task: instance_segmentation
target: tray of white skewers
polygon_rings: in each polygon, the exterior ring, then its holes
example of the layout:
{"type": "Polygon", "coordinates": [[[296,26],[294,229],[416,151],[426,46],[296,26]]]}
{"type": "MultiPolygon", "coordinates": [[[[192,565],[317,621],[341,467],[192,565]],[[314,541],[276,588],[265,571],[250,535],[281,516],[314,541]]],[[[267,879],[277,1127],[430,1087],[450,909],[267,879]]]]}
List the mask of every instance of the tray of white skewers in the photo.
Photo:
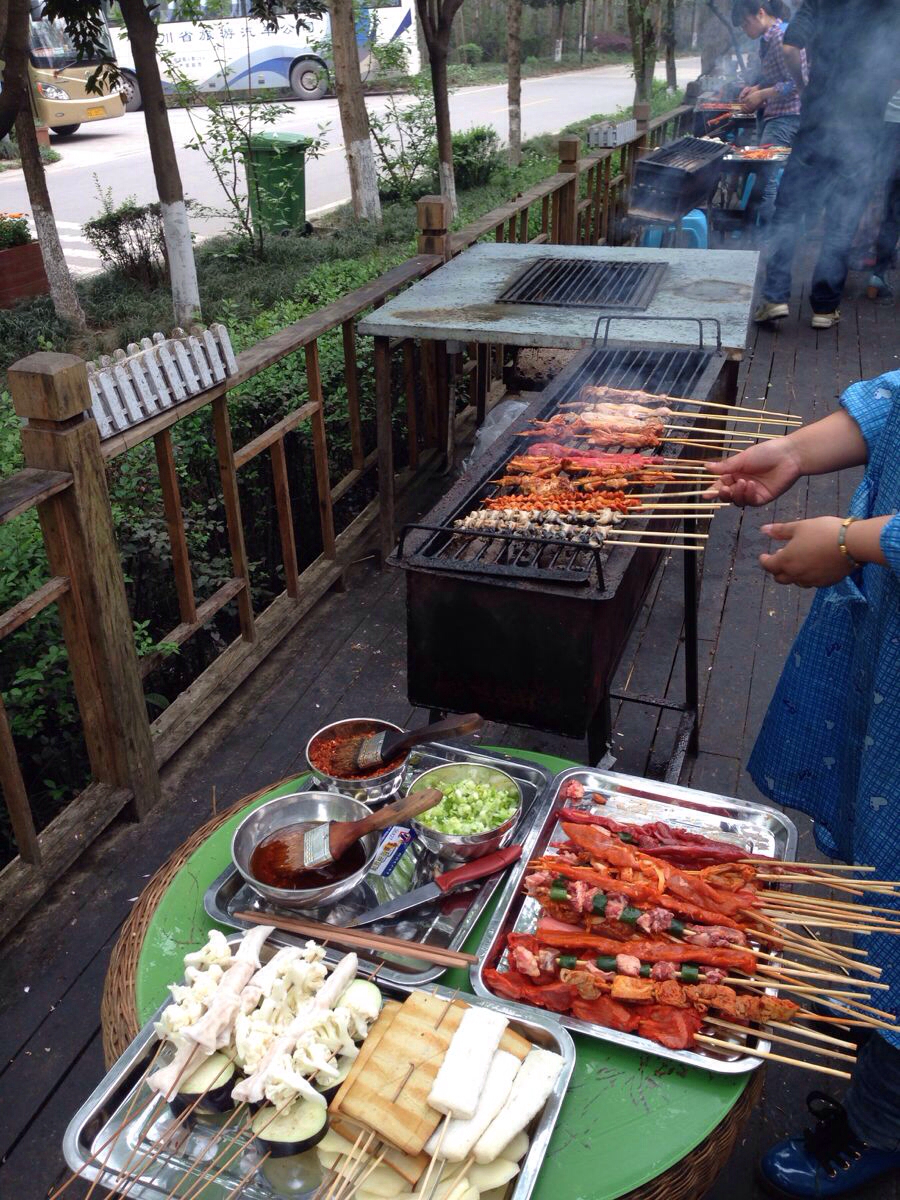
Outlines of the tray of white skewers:
{"type": "Polygon", "coordinates": [[[534,1188],[574,1065],[572,1036],[550,1017],[509,1002],[471,997],[433,986],[410,992],[361,974],[355,953],[330,964],[318,943],[278,948],[267,941],[273,927],[260,926],[239,937],[212,930],[204,947],[185,956],[184,980],[170,985],[170,996],[73,1117],[64,1137],[64,1153],[72,1174],[129,1200],[303,1197],[333,1200],[527,1200],[534,1188]]]}

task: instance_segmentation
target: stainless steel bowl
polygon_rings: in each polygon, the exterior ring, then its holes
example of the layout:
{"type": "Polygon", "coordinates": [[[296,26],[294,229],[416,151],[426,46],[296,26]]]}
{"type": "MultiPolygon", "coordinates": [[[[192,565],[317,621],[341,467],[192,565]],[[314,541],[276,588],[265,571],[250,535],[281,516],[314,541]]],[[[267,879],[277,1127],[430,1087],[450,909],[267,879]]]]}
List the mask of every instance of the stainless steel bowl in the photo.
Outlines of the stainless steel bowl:
{"type": "Polygon", "coordinates": [[[307,764],[314,777],[324,785],[329,792],[346,796],[369,804],[386,801],[396,794],[400,788],[409,755],[396,768],[368,778],[351,780],[326,774],[311,761],[310,750],[318,739],[332,735],[339,730],[345,733],[362,735],[383,730],[403,732],[400,726],[376,718],[358,717],[334,722],[317,731],[307,743],[305,754],[307,764]]]}
{"type": "Polygon", "coordinates": [[[522,811],[523,797],[520,785],[512,776],[498,769],[475,763],[458,763],[432,768],[416,777],[410,786],[410,791],[437,786],[436,781],[455,782],[473,778],[478,782],[492,783],[496,786],[508,783],[518,796],[518,805],[513,815],[502,824],[484,833],[464,836],[446,834],[428,827],[414,818],[410,822],[417,836],[430,851],[444,859],[463,861],[476,859],[510,844],[522,811]]]}
{"type": "Polygon", "coordinates": [[[250,870],[250,859],[255,848],[264,838],[286,827],[304,822],[349,821],[366,817],[370,811],[365,803],[348,797],[329,793],[307,791],[282,796],[269,801],[250,813],[237,828],[232,839],[232,858],[240,874],[259,894],[277,906],[293,908],[316,908],[332,904],[352,890],[368,872],[379,841],[377,833],[366,834],[361,840],[366,852],[366,861],[360,869],[343,879],[321,888],[307,889],[283,889],[269,886],[255,879],[250,870]]]}

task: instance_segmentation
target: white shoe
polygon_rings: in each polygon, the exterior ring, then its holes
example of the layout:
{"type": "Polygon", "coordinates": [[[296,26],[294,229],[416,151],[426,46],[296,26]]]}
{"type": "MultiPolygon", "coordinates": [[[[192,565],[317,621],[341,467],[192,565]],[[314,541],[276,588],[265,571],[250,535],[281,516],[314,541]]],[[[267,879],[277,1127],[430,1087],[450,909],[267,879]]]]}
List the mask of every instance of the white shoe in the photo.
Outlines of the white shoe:
{"type": "Polygon", "coordinates": [[[789,305],[784,302],[773,302],[764,300],[757,309],[753,318],[756,323],[763,323],[786,318],[789,314],[789,305]]]}
{"type": "Polygon", "coordinates": [[[833,312],[821,313],[813,313],[811,324],[812,328],[817,329],[829,329],[836,325],[840,320],[840,310],[834,310],[833,312]]]}

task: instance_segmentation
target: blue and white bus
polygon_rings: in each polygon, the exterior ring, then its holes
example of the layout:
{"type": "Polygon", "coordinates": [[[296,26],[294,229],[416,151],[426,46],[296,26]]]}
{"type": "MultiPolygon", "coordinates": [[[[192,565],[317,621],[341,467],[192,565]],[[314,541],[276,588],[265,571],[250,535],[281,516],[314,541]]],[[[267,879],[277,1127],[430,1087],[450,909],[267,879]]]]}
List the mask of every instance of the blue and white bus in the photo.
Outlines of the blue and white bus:
{"type": "MultiPolygon", "coordinates": [[[[161,0],[152,10],[159,27],[158,47],[201,90],[213,92],[228,90],[288,89],[300,100],[320,99],[328,92],[330,85],[329,16],[309,19],[309,29],[298,31],[294,18],[280,18],[277,31],[270,31],[262,20],[246,16],[248,0],[201,0],[199,22],[179,19],[180,0],[161,0]]],[[[420,67],[414,0],[367,0],[357,21],[361,63],[365,75],[369,62],[373,29],[379,43],[400,43],[407,53],[407,71],[417,73],[420,67]]],[[[129,40],[112,4],[109,14],[128,112],[142,107],[129,40]]],[[[166,87],[166,68],[161,59],[160,71],[166,87]]]]}

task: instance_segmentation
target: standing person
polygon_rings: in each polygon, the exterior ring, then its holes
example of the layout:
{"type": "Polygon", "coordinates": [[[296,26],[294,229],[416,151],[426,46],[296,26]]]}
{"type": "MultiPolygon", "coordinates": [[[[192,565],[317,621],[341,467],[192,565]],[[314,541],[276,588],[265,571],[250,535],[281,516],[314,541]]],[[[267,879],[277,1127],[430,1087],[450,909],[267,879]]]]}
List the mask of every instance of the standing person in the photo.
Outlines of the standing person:
{"type": "MultiPolygon", "coordinates": [[[[741,505],[763,505],[783,494],[800,478],[867,463],[866,475],[853,497],[848,517],[826,516],[762,527],[782,548],[760,556],[761,565],[779,583],[820,589],[785,664],[747,768],[761,792],[776,802],[801,809],[814,818],[817,845],[829,856],[876,867],[877,878],[897,879],[900,856],[900,517],[900,370],[852,386],[842,395],[840,410],[788,436],[759,444],[709,468],[719,474],[718,495],[741,505]]],[[[875,1032],[859,1054],[844,1104],[815,1092],[807,1100],[817,1128],[779,1143],[762,1158],[759,1171],[767,1190],[784,1200],[839,1197],[900,1168],[900,1028],[875,1032]]],[[[869,961],[883,969],[885,1006],[900,1012],[900,959],[891,935],[876,933],[867,938],[869,961]]],[[[900,909],[900,900],[880,897],[871,902],[900,909]]]]}
{"type": "Polygon", "coordinates": [[[838,323],[853,237],[870,196],[871,183],[881,151],[884,113],[900,72],[900,4],[895,0],[805,0],[782,37],[783,51],[791,67],[791,55],[804,48],[809,58],[809,82],[803,94],[799,129],[779,188],[767,248],[763,300],[754,317],[759,323],[788,317],[794,252],[800,236],[800,222],[824,204],[823,238],[810,289],[813,328],[826,329],[838,323]]]}
{"type": "Polygon", "coordinates": [[[895,292],[886,279],[886,274],[896,266],[898,236],[900,236],[900,92],[896,92],[889,103],[885,115],[885,155],[889,171],[883,215],[875,249],[875,261],[867,290],[870,299],[891,300],[895,292]]]}
{"type": "MultiPolygon", "coordinates": [[[[778,0],[736,0],[732,9],[732,23],[743,30],[747,37],[760,40],[760,72],[756,83],[743,89],[738,97],[747,112],[757,112],[758,130],[757,143],[791,147],[799,129],[801,105],[800,89],[791,72],[782,50],[782,43],[790,11],[778,0]]],[[[770,170],[759,211],[760,223],[766,224],[771,220],[778,188],[778,174],[770,170]]],[[[806,79],[805,52],[801,51],[801,78],[806,79]]]]}

